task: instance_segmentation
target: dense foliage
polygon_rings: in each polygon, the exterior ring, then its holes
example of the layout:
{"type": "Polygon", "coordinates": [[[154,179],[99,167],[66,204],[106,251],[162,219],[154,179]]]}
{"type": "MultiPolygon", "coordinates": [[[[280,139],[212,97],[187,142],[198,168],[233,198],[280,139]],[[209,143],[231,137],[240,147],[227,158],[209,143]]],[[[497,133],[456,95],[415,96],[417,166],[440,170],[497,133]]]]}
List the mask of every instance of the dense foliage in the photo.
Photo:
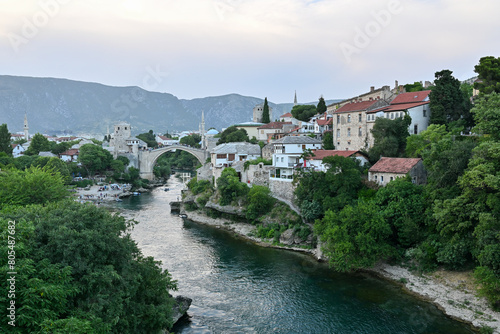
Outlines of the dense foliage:
{"type": "Polygon", "coordinates": [[[409,136],[408,127],[411,123],[411,118],[408,114],[401,118],[397,118],[393,120],[386,118],[377,118],[371,132],[374,139],[374,144],[368,152],[371,162],[376,162],[381,156],[390,157],[403,157],[406,147],[406,138],[409,136]]]}
{"type": "MultiPolygon", "coordinates": [[[[325,159],[332,167],[326,172],[309,172],[302,176],[296,190],[296,195],[304,217],[310,221],[315,220],[315,231],[321,240],[323,249],[333,267],[341,272],[370,267],[380,260],[398,261],[420,270],[430,270],[441,267],[453,270],[474,270],[481,294],[487,297],[493,307],[500,308],[500,211],[500,95],[494,92],[476,99],[471,111],[476,125],[473,130],[479,136],[463,136],[447,123],[432,125],[416,136],[394,135],[397,139],[391,146],[396,156],[421,157],[427,172],[427,184],[423,186],[413,184],[409,178],[397,179],[381,188],[362,180],[362,171],[349,159],[336,157],[334,161],[325,159]],[[406,138],[406,145],[399,145],[406,138]]],[[[385,137],[394,129],[384,124],[385,137]]]]}
{"type": "Polygon", "coordinates": [[[297,119],[303,121],[308,122],[311,118],[313,116],[317,113],[317,108],[313,105],[296,105],[292,108],[291,112],[292,116],[297,119]]]}
{"type": "Polygon", "coordinates": [[[325,150],[334,150],[335,148],[334,144],[333,143],[334,139],[333,135],[333,131],[326,131],[323,133],[322,144],[322,148],[325,150]]]}
{"type": "Polygon", "coordinates": [[[5,124],[0,125],[0,152],[3,152],[7,154],[7,155],[11,155],[13,149],[11,145],[11,135],[9,131],[8,132],[7,124],[3,123],[5,124]]]}
{"type": "Polygon", "coordinates": [[[500,94],[500,57],[487,56],[481,58],[478,65],[475,66],[474,70],[478,75],[478,81],[474,83],[474,87],[480,91],[480,94],[489,94],[495,92],[500,94]]]}
{"type": "Polygon", "coordinates": [[[448,70],[444,70],[435,73],[435,86],[429,95],[431,112],[430,121],[431,124],[443,124],[447,125],[452,122],[460,121],[466,127],[470,127],[472,124],[472,118],[470,112],[471,104],[468,96],[462,91],[460,81],[452,76],[452,71],[448,70]]]}
{"type": "MultiPolygon", "coordinates": [[[[160,264],[149,257],[144,257],[127,232],[128,224],[122,216],[110,214],[106,210],[90,205],[84,205],[65,199],[68,193],[59,174],[46,167],[40,168],[31,167],[25,171],[9,170],[0,172],[0,237],[1,279],[6,283],[8,276],[7,255],[15,251],[15,298],[8,297],[9,284],[0,285],[0,305],[10,305],[10,300],[15,300],[16,316],[14,328],[4,320],[0,325],[3,332],[25,333],[155,333],[173,326],[171,317],[173,300],[168,291],[177,288],[168,272],[161,269],[160,264]],[[14,234],[16,247],[10,247],[8,242],[14,234]]],[[[8,308],[2,306],[2,318],[7,319],[8,308]]]]}
{"type": "Polygon", "coordinates": [[[154,136],[153,130],[149,130],[149,132],[143,133],[136,136],[139,139],[143,141],[147,144],[148,147],[150,147],[154,148],[158,146],[155,135],[154,136]]]}
{"type": "Polygon", "coordinates": [[[217,140],[217,145],[224,144],[222,143],[237,142],[249,142],[250,140],[248,136],[247,131],[244,129],[239,129],[235,126],[230,126],[221,133],[220,133],[218,142],[217,140]]]}

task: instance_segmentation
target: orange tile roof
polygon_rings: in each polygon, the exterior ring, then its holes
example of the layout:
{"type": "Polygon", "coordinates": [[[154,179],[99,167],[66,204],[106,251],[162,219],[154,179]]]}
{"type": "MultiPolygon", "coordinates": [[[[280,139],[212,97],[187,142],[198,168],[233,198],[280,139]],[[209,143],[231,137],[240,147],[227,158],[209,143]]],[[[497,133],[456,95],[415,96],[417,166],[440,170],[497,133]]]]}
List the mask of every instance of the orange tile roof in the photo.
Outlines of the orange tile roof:
{"type": "Polygon", "coordinates": [[[317,124],[322,126],[330,124],[332,124],[333,119],[331,118],[327,119],[319,119],[317,120],[317,124]]]}
{"type": "Polygon", "coordinates": [[[369,172],[377,172],[388,173],[405,174],[407,173],[422,159],[418,158],[401,158],[383,157],[369,169],[369,172]]]}
{"type": "Polygon", "coordinates": [[[380,101],[381,100],[372,100],[370,101],[365,101],[350,103],[346,104],[340,108],[333,112],[335,113],[350,112],[366,110],[374,104],[380,101]]]}
{"type": "Polygon", "coordinates": [[[403,93],[399,94],[391,103],[391,105],[394,104],[406,103],[419,102],[423,102],[428,96],[431,91],[432,90],[426,90],[424,91],[415,92],[403,93]]]}
{"type": "Polygon", "coordinates": [[[280,118],[291,117],[292,117],[294,116],[290,113],[286,113],[282,115],[281,114],[280,118]]]}
{"type": "Polygon", "coordinates": [[[66,155],[71,156],[80,154],[79,153],[79,149],[70,149],[60,154],[62,157],[62,155],[66,155]]]}
{"type": "Polygon", "coordinates": [[[291,122],[273,122],[266,124],[259,127],[257,128],[259,129],[276,129],[283,128],[284,125],[288,125],[293,123],[291,122]]]}

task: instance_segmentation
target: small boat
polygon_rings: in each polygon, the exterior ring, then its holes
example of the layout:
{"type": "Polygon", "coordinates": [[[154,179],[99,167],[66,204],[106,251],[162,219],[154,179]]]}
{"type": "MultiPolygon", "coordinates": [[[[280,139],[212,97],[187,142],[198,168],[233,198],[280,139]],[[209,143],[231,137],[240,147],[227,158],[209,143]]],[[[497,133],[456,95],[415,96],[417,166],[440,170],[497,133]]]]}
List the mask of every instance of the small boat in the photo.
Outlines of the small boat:
{"type": "Polygon", "coordinates": [[[182,218],[187,218],[187,215],[185,214],[179,214],[179,217],[182,218]]]}
{"type": "Polygon", "coordinates": [[[133,192],[134,197],[135,196],[139,196],[141,194],[138,192],[133,192]]]}
{"type": "Polygon", "coordinates": [[[164,191],[169,191],[169,188],[164,188],[164,191]]]}

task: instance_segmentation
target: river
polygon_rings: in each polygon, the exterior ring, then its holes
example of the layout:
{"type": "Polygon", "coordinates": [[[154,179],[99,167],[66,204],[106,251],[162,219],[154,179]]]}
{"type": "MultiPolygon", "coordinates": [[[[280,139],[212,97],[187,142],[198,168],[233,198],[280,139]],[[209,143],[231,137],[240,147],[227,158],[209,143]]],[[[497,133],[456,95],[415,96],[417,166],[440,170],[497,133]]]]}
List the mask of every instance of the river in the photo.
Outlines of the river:
{"type": "Polygon", "coordinates": [[[182,219],[170,213],[169,202],[175,201],[180,194],[183,185],[174,177],[168,181],[169,192],[157,187],[152,193],[130,198],[116,204],[125,214],[139,222],[134,228],[132,235],[145,255],[158,259],[178,283],[178,291],[173,292],[193,299],[187,318],[181,320],[173,330],[177,333],[381,333],[474,333],[468,325],[450,319],[433,305],[420,300],[403,292],[399,286],[366,274],[339,274],[306,255],[283,250],[259,247],[245,240],[232,236],[228,232],[182,219]]]}

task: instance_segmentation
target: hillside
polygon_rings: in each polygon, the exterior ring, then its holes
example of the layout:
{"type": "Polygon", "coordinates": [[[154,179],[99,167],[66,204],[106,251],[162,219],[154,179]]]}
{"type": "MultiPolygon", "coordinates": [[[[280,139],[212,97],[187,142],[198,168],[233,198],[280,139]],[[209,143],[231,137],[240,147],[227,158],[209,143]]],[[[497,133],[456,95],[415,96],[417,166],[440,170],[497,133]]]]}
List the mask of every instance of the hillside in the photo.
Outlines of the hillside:
{"type": "MultiPolygon", "coordinates": [[[[24,113],[28,114],[30,133],[42,132],[47,134],[82,133],[97,135],[106,133],[108,127],[119,121],[131,122],[134,134],[141,133],[152,129],[156,132],[197,129],[203,110],[205,115],[206,128],[215,127],[219,129],[240,122],[251,121],[254,106],[264,101],[260,98],[243,96],[235,94],[186,100],[180,99],[171,94],[146,91],[138,87],[113,87],[100,84],[63,79],[8,76],[0,76],[0,123],[7,123],[10,132],[22,131],[24,113]]],[[[293,103],[275,104],[270,102],[273,112],[273,119],[291,110],[293,103]]]]}

